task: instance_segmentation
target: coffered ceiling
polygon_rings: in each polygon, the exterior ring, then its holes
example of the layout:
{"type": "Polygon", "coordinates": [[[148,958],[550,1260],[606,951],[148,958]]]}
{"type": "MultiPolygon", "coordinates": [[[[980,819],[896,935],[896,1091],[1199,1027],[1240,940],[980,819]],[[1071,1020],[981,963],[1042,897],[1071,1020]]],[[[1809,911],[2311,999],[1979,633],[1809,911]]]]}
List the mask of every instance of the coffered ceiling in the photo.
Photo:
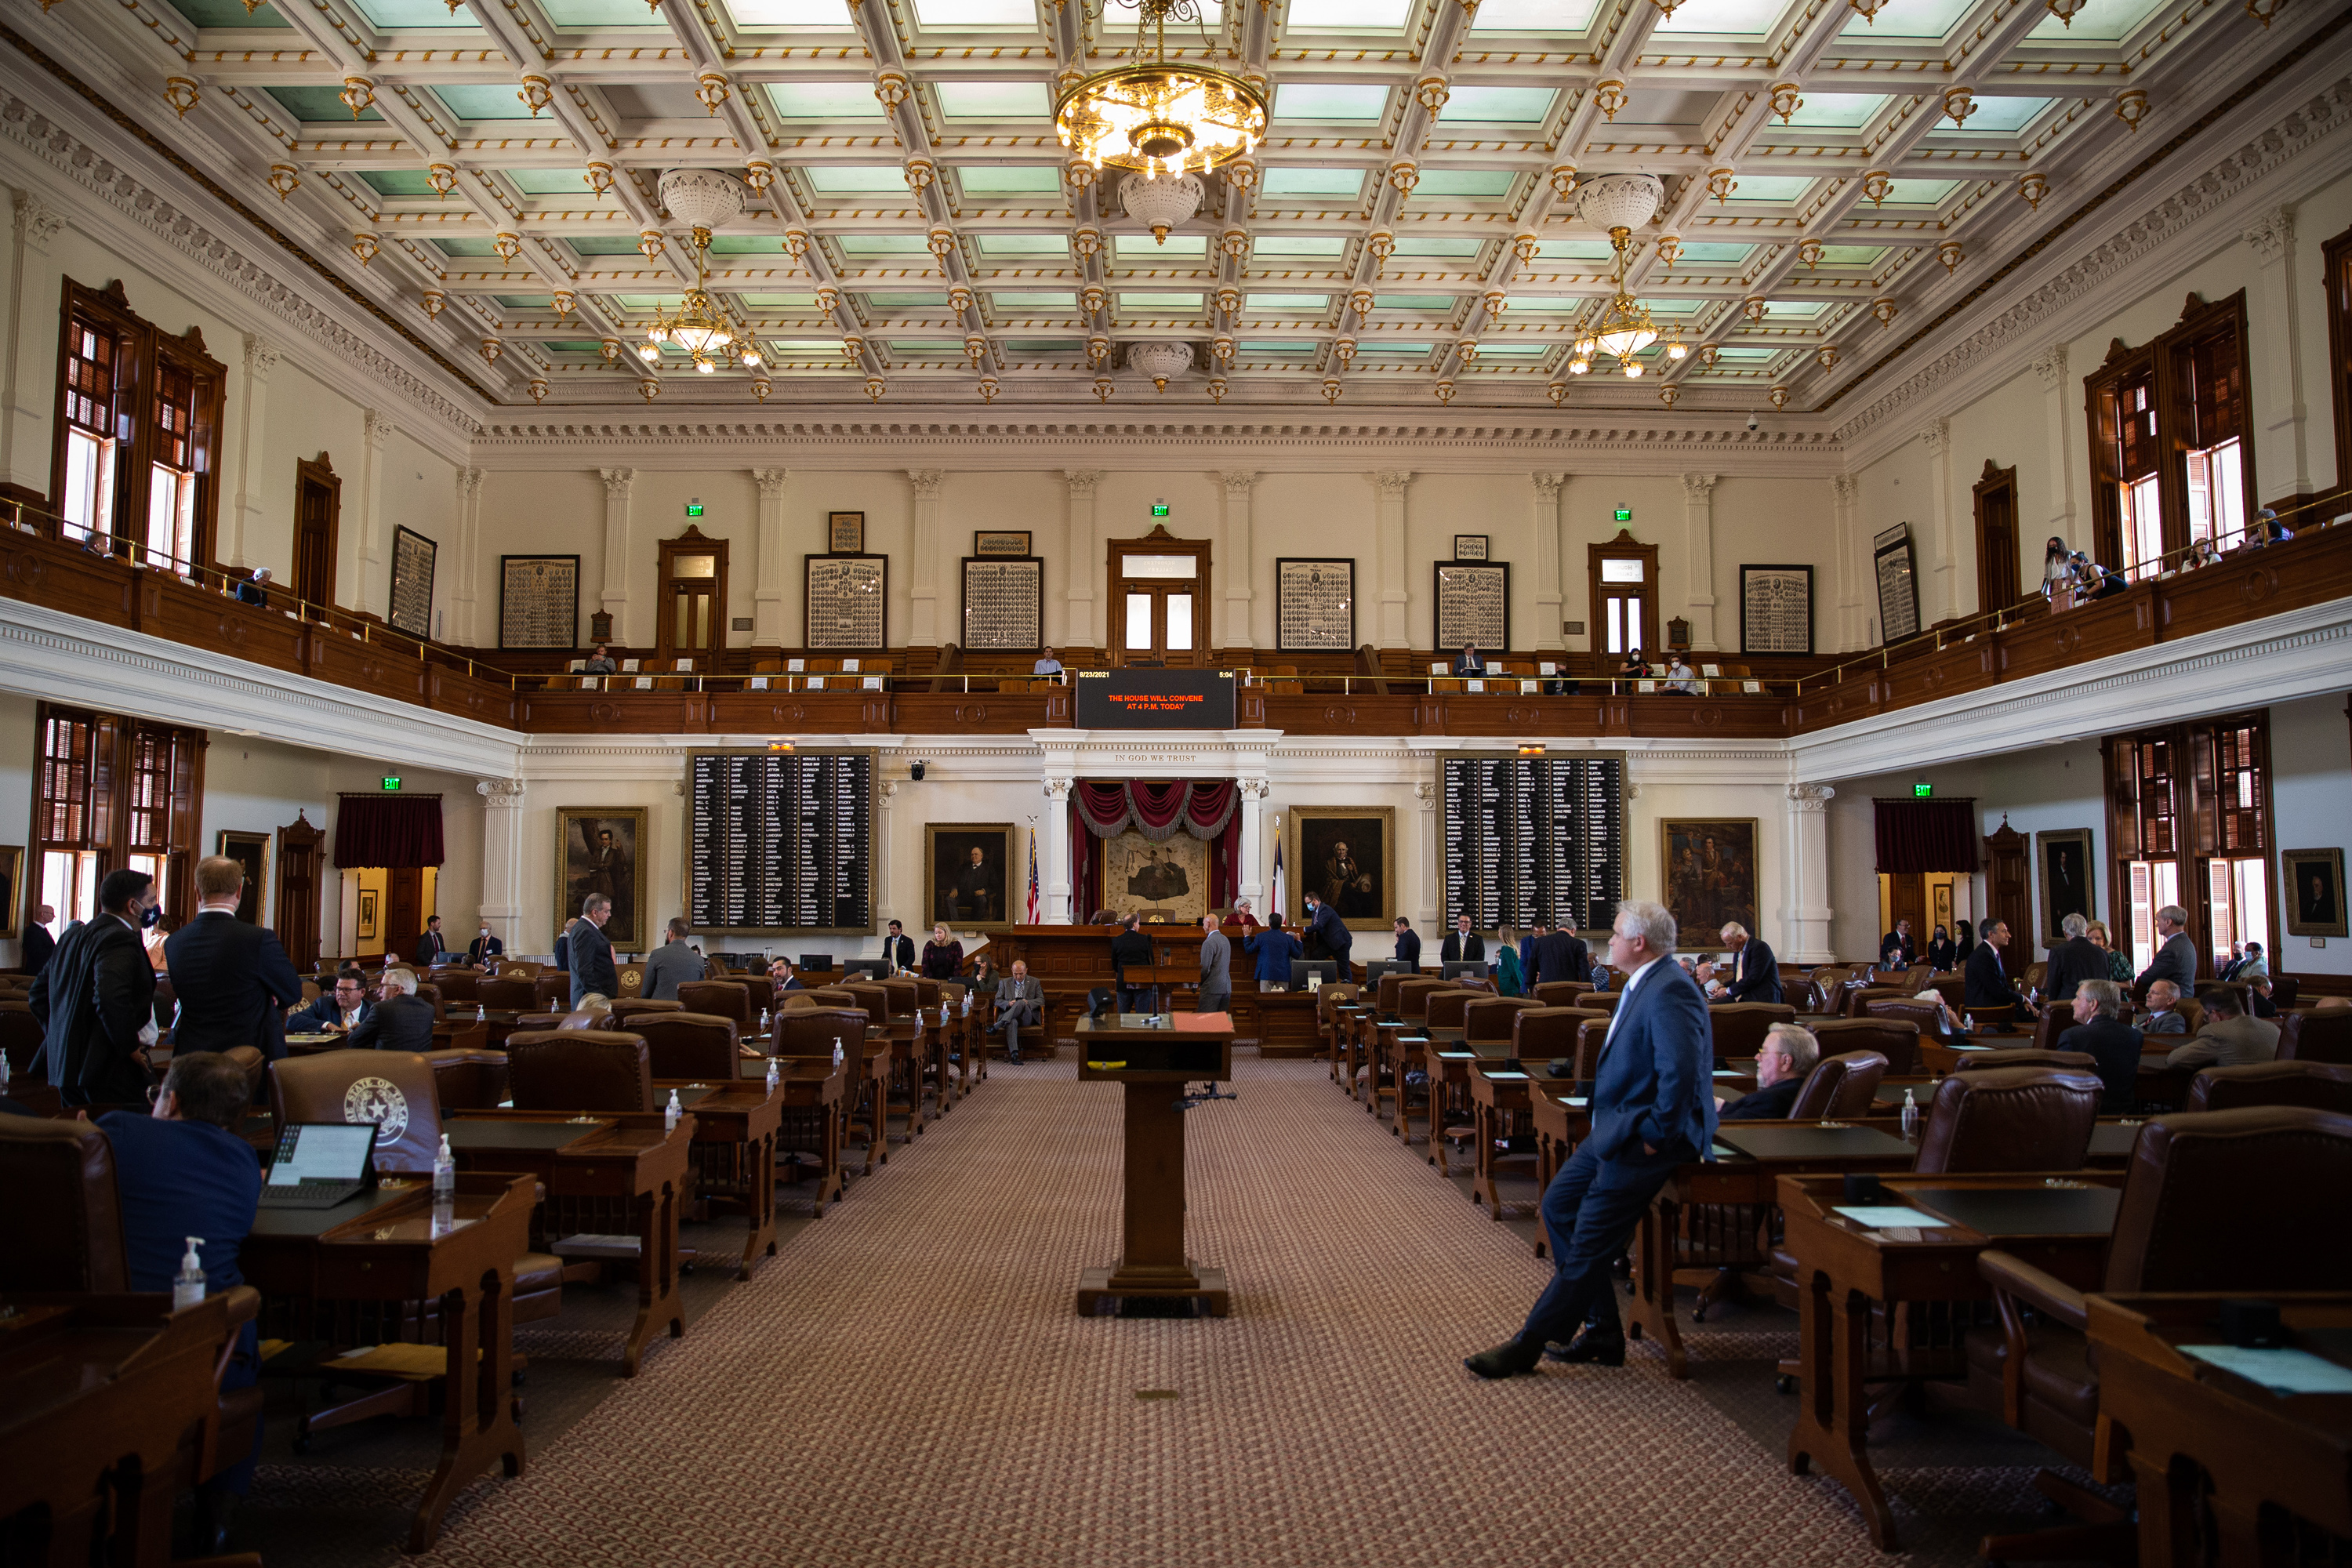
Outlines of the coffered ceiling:
{"type": "Polygon", "coordinates": [[[1908,333],[1958,304],[2145,155],[2293,48],[2322,7],[2298,0],[1255,0],[1169,30],[1170,51],[1264,82],[1273,107],[1266,142],[1161,242],[1122,208],[1118,172],[1070,164],[1051,121],[1056,87],[1113,62],[1133,41],[1133,11],[1097,0],[60,0],[45,16],[11,0],[13,24],[68,70],[142,84],[131,113],[506,405],[838,404],[845,399],[1146,404],[1474,405],[1823,409],[1887,365],[1908,333]],[[759,187],[709,247],[713,297],[769,358],[764,373],[698,376],[680,353],[642,363],[645,328],[694,278],[685,228],[660,205],[660,176],[677,166],[726,170],[759,187]],[[1634,242],[1631,290],[1695,352],[1676,362],[1652,349],[1636,381],[1604,361],[1571,378],[1570,343],[1612,291],[1610,240],[1576,216],[1577,182],[1620,171],[1658,175],[1665,199],[1634,242]],[[1188,344],[1192,366],[1159,392],[1126,361],[1148,339],[1188,344]]]}

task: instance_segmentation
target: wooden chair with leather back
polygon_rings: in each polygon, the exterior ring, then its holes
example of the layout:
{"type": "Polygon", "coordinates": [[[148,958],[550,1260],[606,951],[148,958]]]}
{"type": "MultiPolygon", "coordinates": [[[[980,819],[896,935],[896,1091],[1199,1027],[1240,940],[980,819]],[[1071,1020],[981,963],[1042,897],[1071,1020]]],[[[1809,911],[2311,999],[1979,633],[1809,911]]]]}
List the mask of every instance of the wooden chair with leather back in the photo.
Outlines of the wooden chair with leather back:
{"type": "Polygon", "coordinates": [[[2089,1053],[2036,1049],[2029,1047],[1963,1053],[1958,1058],[1956,1071],[1969,1074],[2019,1068],[2052,1068],[2080,1071],[2095,1071],[2095,1060],[2089,1053]]]}
{"type": "Polygon", "coordinates": [[[550,970],[534,976],[532,982],[536,1000],[543,1009],[560,1011],[570,1007],[572,983],[569,973],[559,970],[550,970]]]}
{"type": "Polygon", "coordinates": [[[843,1091],[844,1139],[862,1139],[867,1150],[865,1168],[869,1173],[877,1161],[887,1163],[887,1101],[881,1086],[867,1075],[863,1051],[866,1030],[877,1018],[846,987],[828,987],[809,993],[813,1005],[777,1014],[772,1019],[772,1051],[779,1056],[811,1057],[830,1061],[836,1041],[844,1051],[846,1079],[843,1091]]]}
{"type": "MultiPolygon", "coordinates": [[[[482,1007],[507,1012],[522,1013],[545,1010],[540,1004],[537,985],[533,977],[501,974],[477,983],[477,1001],[482,1007]]],[[[564,994],[558,1002],[557,1006],[568,1006],[568,980],[564,994]]]]}
{"type": "Polygon", "coordinates": [[[1945,1003],[1958,1012],[1963,1008],[1965,997],[1965,975],[1960,971],[1931,974],[1925,989],[1931,988],[1937,992],[1945,1003]]]}
{"type": "Polygon", "coordinates": [[[914,1018],[920,1011],[921,996],[919,981],[912,977],[887,977],[875,983],[889,996],[888,1012],[892,1018],[914,1018]]]}
{"type": "Polygon", "coordinates": [[[451,966],[434,971],[434,982],[446,1004],[462,1004],[469,1007],[477,1003],[479,984],[486,977],[478,971],[462,966],[451,966]]]}
{"type": "Polygon", "coordinates": [[[752,1032],[759,1014],[749,984],[743,982],[702,980],[680,983],[677,997],[680,1010],[698,1015],[721,1016],[734,1021],[739,1034],[752,1032]]]}
{"type": "Polygon", "coordinates": [[[438,1101],[444,1110],[497,1110],[509,1099],[507,1055],[502,1051],[457,1047],[423,1053],[433,1072],[438,1101]]]}
{"type": "Polygon", "coordinates": [[[1397,1015],[1404,1028],[1379,1031],[1361,1073],[1367,1111],[1378,1118],[1383,1099],[1393,1101],[1402,1121],[1405,1060],[1419,1058],[1420,1047],[1402,1046],[1401,1041],[1422,1031],[1427,1025],[1430,998],[1439,993],[1462,991],[1454,982],[1439,978],[1408,977],[1398,986],[1397,1015]]]}
{"type": "Polygon", "coordinates": [[[516,1110],[543,1110],[646,1112],[658,1109],[653,1086],[649,1047],[642,1035],[601,1031],[552,1030],[514,1034],[506,1041],[511,1099],[516,1110]]]}
{"type": "Polygon", "coordinates": [[[1887,1060],[1886,1076],[1899,1078],[1916,1077],[1920,1071],[1919,1056],[1920,1027],[1915,1021],[1873,1016],[1859,1019],[1819,1018],[1807,1023],[1823,1058],[1860,1051],[1874,1051],[1887,1060]]]}
{"type": "MultiPolygon", "coordinates": [[[[2322,1198],[2352,1185],[2352,1118],[2301,1106],[2270,1105],[2159,1118],[2142,1128],[2126,1173],[2098,1291],[2109,1294],[2228,1291],[2235,1295],[2352,1290],[2352,1207],[2322,1198]]],[[[1965,1341],[1971,1397],[2105,1484],[2128,1479],[2120,1467],[2100,1471],[2124,1447],[2099,1442],[2100,1373],[2087,1340],[2088,1292],[2005,1249],[1979,1254],[1977,1268],[1993,1289],[2000,1323],[1969,1331],[1965,1341]]],[[[2128,1514],[2096,1494],[2044,1470],[2036,1486],[2090,1523],[2028,1535],[1986,1538],[1982,1554],[1990,1559],[2130,1561],[2137,1529],[2128,1514]]]]}
{"type": "Polygon", "coordinates": [[[233,1047],[225,1053],[226,1058],[245,1071],[247,1081],[247,1100],[249,1104],[259,1104],[265,1085],[268,1062],[260,1048],[250,1046],[233,1047]]]}
{"type": "Polygon", "coordinates": [[[2352,1116],[2352,1066],[2299,1060],[2276,1060],[2233,1066],[2215,1066],[2203,1068],[2193,1078],[2183,1106],[2187,1112],[2231,1110],[2252,1106],[2293,1105],[2352,1116]]]}
{"type": "Polygon", "coordinates": [[[652,1015],[673,1014],[687,1011],[683,1002],[644,999],[614,1000],[611,1008],[611,1016],[621,1027],[629,1027],[631,1020],[652,1015]]]}
{"type": "Polygon", "coordinates": [[[446,1020],[446,1003],[443,994],[435,983],[420,982],[416,986],[415,994],[430,1004],[434,1009],[434,1017],[436,1024],[446,1020]]]}
{"type": "Polygon", "coordinates": [[[2352,1066],[2352,1009],[2330,1009],[2296,1013],[2292,1041],[2283,1032],[2279,1057],[2284,1059],[2352,1066]]]}
{"type": "Polygon", "coordinates": [[[1873,1050],[1853,1050],[1818,1059],[1788,1114],[1790,1121],[1845,1120],[1867,1117],[1874,1108],[1875,1091],[1886,1074],[1889,1060],[1882,1054],[1873,1050]]]}
{"type": "Polygon", "coordinates": [[[1910,1024],[1916,1038],[1937,1043],[1946,1043],[1944,1016],[1937,1003],[1918,1000],[1913,997],[1877,997],[1867,1002],[1860,1016],[1867,1019],[1910,1024]]]}
{"type": "Polygon", "coordinates": [[[1713,1053],[1717,1061],[1755,1057],[1771,1024],[1795,1022],[1796,1009],[1786,1003],[1725,1003],[1710,1005],[1707,1009],[1713,1040],[1713,1053]]]}
{"type": "Polygon", "coordinates": [[[1475,996],[1465,1005],[1462,1019],[1465,1043],[1512,1039],[1515,1034],[1517,1017],[1519,1013],[1546,1010],[1546,1004],[1536,998],[1520,997],[1475,996]]]}
{"type": "Polygon", "coordinates": [[[1622,991],[1596,991],[1577,997],[1576,1006],[1581,1010],[1601,1012],[1612,1015],[1622,998],[1622,991]]]}
{"type": "Polygon", "coordinates": [[[1546,981],[1534,987],[1533,997],[1539,1005],[1549,1007],[1573,1007],[1580,1005],[1580,998],[1591,994],[1593,988],[1589,981],[1546,981]]]}
{"type": "Polygon", "coordinates": [[[1375,1003],[1377,1016],[1382,1018],[1394,1018],[1396,1010],[1402,985],[1406,980],[1416,977],[1402,972],[1392,971],[1383,973],[1378,984],[1375,1003]]]}
{"type": "MultiPolygon", "coordinates": [[[[1423,1051],[1400,1051],[1402,1068],[1409,1074],[1417,1061],[1426,1075],[1426,1100],[1427,1137],[1433,1163],[1445,1168],[1439,1141],[1441,1130],[1449,1125],[1462,1126],[1467,1123],[1468,1092],[1466,1079],[1460,1083],[1448,1082],[1423,1051]]],[[[1426,1002],[1425,1026],[1432,1029],[1465,1029],[1468,1008],[1477,1002],[1502,1000],[1479,991],[1464,988],[1430,993],[1426,1002]]],[[[1392,1130],[1410,1146],[1412,1142],[1409,1100],[1402,1100],[1392,1130]]]]}
{"type": "Polygon", "coordinates": [[[1579,1027],[1596,1019],[1606,1025],[1607,1016],[1589,1010],[1563,1007],[1539,1006],[1521,1009],[1508,1016],[1513,1057],[1528,1066],[1528,1071],[1538,1071],[1550,1061],[1574,1058],[1579,1027]]]}
{"type": "Polygon", "coordinates": [[[1885,1000],[1906,999],[1915,994],[1899,985],[1870,984],[1858,986],[1848,986],[1843,992],[1835,1009],[1840,1016],[1867,1016],[1870,1002],[1885,1000]]]}
{"type": "Polygon", "coordinates": [[[635,1019],[633,1030],[646,1040],[650,1055],[652,1077],[661,1079],[688,1079],[723,1084],[734,1081],[738,1075],[738,1037],[733,1020],[715,1015],[677,1012],[645,1016],[635,1019]]]}
{"type": "Polygon", "coordinates": [[[2103,1082],[2086,1068],[2035,1066],[2004,1067],[1955,1073],[1939,1081],[1921,1131],[1915,1173],[1938,1173],[2075,1170],[2083,1167],[2096,1121],[2103,1082]]]}

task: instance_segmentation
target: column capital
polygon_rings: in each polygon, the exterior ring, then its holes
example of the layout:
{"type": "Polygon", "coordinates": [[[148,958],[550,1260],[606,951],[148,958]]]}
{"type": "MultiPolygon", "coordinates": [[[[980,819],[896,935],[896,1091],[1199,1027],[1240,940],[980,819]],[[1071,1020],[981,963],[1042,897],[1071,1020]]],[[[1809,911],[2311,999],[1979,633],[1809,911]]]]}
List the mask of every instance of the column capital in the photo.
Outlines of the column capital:
{"type": "Polygon", "coordinates": [[[1106,471],[1097,469],[1068,468],[1062,471],[1072,498],[1092,498],[1100,480],[1105,477],[1106,471]]]}
{"type": "Polygon", "coordinates": [[[1228,500],[1247,500],[1260,475],[1255,471],[1222,471],[1220,475],[1228,500]]]}
{"type": "Polygon", "coordinates": [[[1413,475],[1409,470],[1380,470],[1370,476],[1382,500],[1402,500],[1413,475]]]}
{"type": "Polygon", "coordinates": [[[1559,494],[1569,477],[1563,473],[1537,472],[1529,475],[1537,500],[1541,504],[1549,505],[1556,504],[1559,494]]]}
{"type": "Polygon", "coordinates": [[[1929,456],[1938,458],[1948,456],[1951,447],[1950,423],[1948,418],[1939,417],[1929,421],[1920,428],[1917,434],[1926,446],[1929,456]]]}
{"type": "Polygon", "coordinates": [[[604,486],[608,502],[625,502],[629,498],[634,480],[634,468],[599,468],[597,472],[604,486]]]}
{"type": "Polygon", "coordinates": [[[1043,792],[1046,797],[1055,801],[1066,804],[1075,785],[1075,779],[1070,777],[1049,777],[1043,779],[1043,792]]]}
{"type": "Polygon", "coordinates": [[[260,381],[266,381],[281,355],[281,351],[273,343],[257,334],[247,333],[244,335],[243,345],[245,365],[248,374],[260,381]]]}
{"type": "Polygon", "coordinates": [[[763,500],[773,500],[782,498],[788,484],[791,471],[785,468],[757,468],[751,471],[763,500]]]}
{"type": "Polygon", "coordinates": [[[511,809],[520,810],[524,803],[525,783],[519,779],[488,779],[477,782],[477,793],[483,797],[486,808],[511,809]]]}
{"type": "Polygon", "coordinates": [[[16,233],[28,247],[37,252],[45,252],[62,226],[63,216],[29,192],[21,190],[14,194],[12,206],[16,233]]]}
{"type": "Polygon", "coordinates": [[[1857,499],[1859,487],[1857,476],[1850,473],[1840,473],[1832,477],[1833,493],[1839,502],[1850,505],[1857,499]]]}
{"type": "Polygon", "coordinates": [[[2284,205],[2263,211],[2243,231],[2242,239],[2263,263],[2278,259],[2286,254],[2291,247],[2294,229],[2293,209],[2284,205]]]}
{"type": "Polygon", "coordinates": [[[2068,359],[2066,345],[2062,342],[2051,345],[2034,357],[2031,365],[2045,387],[2054,388],[2062,384],[2066,377],[2068,359]]]}
{"type": "Polygon", "coordinates": [[[929,500],[939,500],[946,471],[936,469],[908,470],[916,499],[929,500]]]}
{"type": "Polygon", "coordinates": [[[363,411],[363,439],[366,448],[373,452],[380,452],[394,426],[390,417],[379,410],[370,408],[363,411]]]}
{"type": "Polygon", "coordinates": [[[479,494],[487,477],[487,471],[479,468],[468,467],[456,470],[456,481],[461,499],[468,502],[479,494]]]}
{"type": "Polygon", "coordinates": [[[1694,504],[1707,504],[1711,499],[1711,492],[1717,481],[1717,475],[1685,472],[1680,477],[1687,501],[1694,504]]]}
{"type": "Polygon", "coordinates": [[[1413,787],[1414,797],[1423,810],[1433,810],[1438,798],[1438,791],[1434,781],[1423,779],[1415,781],[1413,787]]]}
{"type": "Polygon", "coordinates": [[[1789,785],[1786,793],[1792,810],[1801,813],[1818,814],[1825,811],[1828,803],[1836,793],[1833,787],[1822,784],[1798,784],[1789,785]]]}
{"type": "Polygon", "coordinates": [[[1244,799],[1254,803],[1261,803],[1270,795],[1272,787],[1270,779],[1263,777],[1243,777],[1236,780],[1238,789],[1244,799]]]}

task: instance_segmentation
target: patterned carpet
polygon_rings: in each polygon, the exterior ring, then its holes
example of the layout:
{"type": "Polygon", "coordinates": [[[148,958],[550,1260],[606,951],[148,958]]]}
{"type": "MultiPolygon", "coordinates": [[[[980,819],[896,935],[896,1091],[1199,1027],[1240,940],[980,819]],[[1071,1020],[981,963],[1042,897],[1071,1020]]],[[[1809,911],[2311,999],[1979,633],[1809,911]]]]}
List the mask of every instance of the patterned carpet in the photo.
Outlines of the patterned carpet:
{"type": "MultiPolygon", "coordinates": [[[[1077,1083],[1069,1061],[997,1071],[987,1085],[690,1323],[688,1332],[534,1453],[525,1479],[480,1480],[453,1508],[436,1565],[770,1563],[800,1565],[1189,1564],[1880,1563],[1839,1488],[1784,1473],[1766,1361],[1792,1342],[1785,1314],[1738,1313],[1701,1332],[1694,1381],[1674,1384],[1643,1349],[1620,1372],[1558,1368],[1506,1384],[1477,1384],[1458,1361],[1512,1330],[1545,1276],[1516,1226],[1496,1226],[1331,1086],[1319,1062],[1237,1062],[1239,1100],[1192,1112],[1192,1250],[1227,1269],[1235,1299],[1227,1321],[1078,1319],[1071,1303],[1078,1272],[1115,1253],[1120,1150],[1118,1089],[1077,1083]]],[[[1963,1468],[1895,1471],[1933,1510],[1927,1559],[1958,1561],[1988,1514],[2012,1509],[2037,1454],[2011,1449],[1963,1468]]],[[[368,1485],[321,1466],[309,1485],[368,1485]]]]}

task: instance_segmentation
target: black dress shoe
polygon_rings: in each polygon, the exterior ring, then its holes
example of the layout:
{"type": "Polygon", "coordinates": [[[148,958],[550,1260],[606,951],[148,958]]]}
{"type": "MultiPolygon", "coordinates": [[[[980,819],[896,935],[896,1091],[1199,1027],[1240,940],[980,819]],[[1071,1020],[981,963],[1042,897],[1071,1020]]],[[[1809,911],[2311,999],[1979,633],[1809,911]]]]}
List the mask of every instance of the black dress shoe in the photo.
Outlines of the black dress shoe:
{"type": "Polygon", "coordinates": [[[1621,1367],[1625,1360],[1626,1342],[1622,1332],[1601,1333],[1589,1327],[1578,1334],[1573,1342],[1563,1348],[1545,1350],[1545,1358],[1567,1364],[1592,1364],[1612,1367],[1621,1367]]]}
{"type": "Polygon", "coordinates": [[[1465,1359],[1464,1365],[1482,1379],[1497,1379],[1524,1374],[1536,1369],[1541,1352],[1535,1347],[1527,1346],[1515,1340],[1465,1359]]]}

